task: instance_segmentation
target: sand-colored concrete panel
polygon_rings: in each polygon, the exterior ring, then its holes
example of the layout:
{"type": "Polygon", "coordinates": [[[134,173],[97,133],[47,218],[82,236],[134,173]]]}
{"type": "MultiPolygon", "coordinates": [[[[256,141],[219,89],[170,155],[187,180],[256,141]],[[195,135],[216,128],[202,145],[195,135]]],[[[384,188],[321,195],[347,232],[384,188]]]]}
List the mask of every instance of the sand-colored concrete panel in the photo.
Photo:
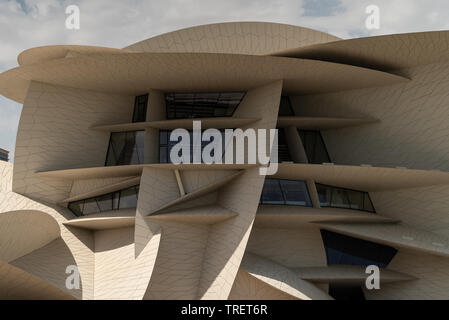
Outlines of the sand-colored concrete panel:
{"type": "Polygon", "coordinates": [[[0,261],[9,262],[27,254],[46,245],[60,237],[61,232],[58,224],[55,219],[46,213],[35,210],[20,210],[0,213],[0,261]]]}
{"type": "MultiPolygon", "coordinates": [[[[2,192],[0,194],[0,214],[12,212],[39,212],[44,213],[50,216],[52,220],[56,222],[60,237],[44,246],[19,257],[10,263],[28,273],[66,292],[76,298],[93,299],[93,270],[94,264],[93,247],[94,243],[93,234],[88,231],[75,228],[71,229],[62,224],[74,215],[68,210],[58,206],[40,202],[33,200],[11,191],[2,192]],[[77,266],[80,273],[82,285],[80,289],[68,292],[65,287],[64,281],[68,275],[64,273],[68,265],[77,266]]],[[[12,174],[13,166],[6,164],[0,164],[3,169],[3,176],[12,178],[12,174]]],[[[11,243],[11,240],[18,235],[7,232],[4,235],[7,243],[11,243]]],[[[48,235],[40,235],[40,238],[53,234],[50,229],[48,235]]],[[[17,241],[18,244],[26,242],[26,236],[24,240],[17,241]]],[[[46,217],[43,221],[49,221],[46,217]]],[[[35,223],[40,226],[41,222],[35,223]]],[[[37,244],[41,240],[37,239],[37,244]]]]}
{"type": "Polygon", "coordinates": [[[95,236],[95,299],[103,300],[107,299],[128,300],[142,300],[145,295],[152,276],[156,257],[158,253],[161,236],[160,231],[155,233],[138,257],[135,256],[134,239],[134,227],[109,230],[96,231],[95,236]]]}
{"type": "Polygon", "coordinates": [[[35,175],[43,178],[72,180],[73,179],[88,179],[124,177],[136,175],[142,175],[143,169],[148,168],[162,169],[174,171],[175,170],[202,170],[206,171],[215,170],[244,170],[258,166],[254,164],[213,164],[206,166],[202,164],[163,164],[155,163],[153,164],[127,165],[120,166],[100,167],[96,167],[71,169],[44,171],[36,172],[35,175]]]}
{"type": "Polygon", "coordinates": [[[333,298],[323,291],[307,281],[303,280],[291,270],[283,266],[262,257],[246,252],[242,262],[241,268],[253,276],[269,285],[301,300],[333,300],[333,298]]]}
{"type": "Polygon", "coordinates": [[[422,230],[402,224],[366,224],[352,223],[354,224],[322,222],[317,224],[323,228],[332,231],[337,232],[371,241],[377,242],[393,246],[397,248],[404,248],[411,249],[436,255],[449,256],[449,238],[430,232],[422,230]]]}
{"type": "Polygon", "coordinates": [[[176,119],[131,123],[109,124],[101,125],[92,127],[91,130],[111,132],[128,131],[150,129],[148,128],[167,130],[180,128],[184,128],[188,130],[192,130],[194,121],[201,121],[201,128],[204,129],[214,128],[218,129],[235,128],[239,128],[254,122],[259,119],[227,117],[219,117],[217,118],[182,119],[176,119]]]}
{"type": "Polygon", "coordinates": [[[33,81],[28,91],[21,115],[16,143],[13,183],[13,191],[32,197],[52,202],[59,202],[68,197],[71,187],[71,182],[57,179],[41,179],[33,174],[37,171],[41,171],[104,165],[109,141],[109,134],[91,131],[87,129],[97,121],[108,119],[112,121],[131,117],[132,103],[132,97],[115,95],[109,95],[58,86],[54,86],[33,81]]]}
{"type": "Polygon", "coordinates": [[[75,218],[70,220],[63,223],[65,226],[69,226],[81,228],[91,230],[100,230],[120,228],[130,227],[135,225],[136,209],[122,209],[120,210],[116,210],[103,212],[75,218]]]}
{"type": "Polygon", "coordinates": [[[162,230],[162,235],[158,253],[150,283],[147,291],[145,295],[145,299],[168,300],[191,299],[197,299],[197,288],[201,273],[201,267],[210,227],[202,225],[183,224],[165,221],[157,221],[162,230]]]}
{"type": "Polygon", "coordinates": [[[177,188],[177,183],[173,172],[169,170],[150,168],[144,168],[142,175],[136,212],[135,229],[135,254],[138,256],[143,249],[151,239],[159,230],[160,226],[151,222],[146,221],[145,217],[151,212],[163,205],[171,201],[174,201],[179,195],[177,188]]]}
{"type": "MultiPolygon", "coordinates": [[[[218,201],[220,205],[237,213],[237,217],[212,226],[207,242],[207,246],[202,267],[202,272],[198,292],[198,298],[205,299],[227,299],[238,271],[238,267],[243,256],[252,227],[257,209],[265,177],[260,175],[259,168],[249,169],[242,175],[220,191],[218,201]]],[[[235,113],[234,117],[247,117],[251,115],[262,119],[250,126],[257,129],[275,129],[282,89],[282,81],[278,81],[269,85],[249,91],[235,113]]]]}
{"type": "Polygon", "coordinates": [[[280,52],[272,53],[270,55],[315,59],[326,61],[331,61],[387,71],[398,70],[429,64],[448,61],[449,37],[449,31],[433,31],[429,32],[409,33],[389,35],[343,40],[284,50],[280,52]]]}
{"type": "Polygon", "coordinates": [[[303,228],[307,223],[320,222],[335,222],[358,223],[381,223],[392,224],[399,223],[399,220],[379,215],[366,212],[360,212],[355,210],[334,208],[321,208],[301,207],[289,206],[267,205],[260,205],[257,212],[255,223],[255,227],[260,228],[269,228],[290,229],[303,228]]]}
{"type": "Polygon", "coordinates": [[[211,225],[217,223],[236,217],[238,214],[230,210],[219,205],[206,205],[202,206],[195,206],[190,208],[182,209],[177,210],[158,214],[153,214],[147,217],[147,219],[158,221],[158,220],[165,221],[170,221],[182,223],[193,224],[200,224],[211,225]]]}
{"type": "MultiPolygon", "coordinates": [[[[348,265],[332,265],[325,267],[309,267],[292,269],[301,279],[316,283],[330,283],[337,284],[358,285],[362,285],[364,286],[367,279],[366,267],[362,266],[348,265]]],[[[417,278],[412,276],[391,270],[390,269],[380,268],[380,285],[390,283],[416,280],[417,278]]]]}
{"type": "Polygon", "coordinates": [[[297,300],[299,299],[286,293],[269,285],[255,277],[250,274],[242,269],[239,269],[229,296],[229,300],[297,300]]]}
{"type": "Polygon", "coordinates": [[[265,258],[289,268],[327,266],[326,255],[319,228],[313,225],[302,224],[302,227],[298,227],[294,229],[288,228],[253,228],[247,247],[246,251],[265,258]]]}
{"type": "Polygon", "coordinates": [[[369,194],[375,205],[376,211],[384,216],[394,219],[398,219],[411,226],[447,237],[449,236],[449,221],[448,217],[449,207],[449,186],[432,186],[381,192],[376,192],[369,194]]]}
{"type": "MultiPolygon", "coordinates": [[[[201,197],[209,193],[215,192],[220,188],[226,185],[243,174],[244,174],[244,171],[239,171],[236,173],[234,173],[227,176],[226,177],[205,185],[195,190],[188,193],[187,194],[167,203],[160,207],[152,211],[148,214],[152,215],[156,214],[160,212],[168,210],[173,207],[181,204],[201,197]]],[[[206,171],[202,173],[210,173],[206,171]]]]}
{"type": "Polygon", "coordinates": [[[380,88],[357,90],[331,94],[291,97],[296,114],[301,116],[364,117],[370,117],[380,120],[376,123],[362,126],[340,129],[323,131],[322,134],[332,161],[337,164],[346,165],[359,165],[364,164],[379,167],[403,167],[412,169],[449,171],[449,145],[447,121],[449,114],[449,98],[447,94],[449,86],[449,81],[446,76],[449,71],[449,62],[415,67],[408,70],[412,80],[406,83],[380,88]]]}
{"type": "Polygon", "coordinates": [[[416,170],[404,168],[391,168],[367,166],[357,166],[326,164],[320,165],[312,164],[280,163],[278,170],[274,177],[282,179],[305,180],[310,179],[322,184],[364,191],[382,191],[420,187],[424,186],[443,185],[449,184],[449,173],[440,171],[430,170],[416,170]]]}
{"type": "Polygon", "coordinates": [[[0,299],[5,300],[73,300],[74,297],[35,276],[28,273],[7,263],[0,261],[0,299]]]}
{"type": "Polygon", "coordinates": [[[364,290],[365,297],[369,300],[445,300],[449,299],[449,274],[447,271],[449,267],[449,258],[426,254],[412,250],[400,250],[393,259],[389,265],[389,269],[415,277],[417,280],[384,284],[381,286],[381,290],[364,290]]]}
{"type": "Polygon", "coordinates": [[[344,118],[322,117],[307,117],[287,116],[278,117],[277,127],[282,128],[295,127],[304,130],[323,130],[336,129],[363,125],[378,122],[374,119],[358,119],[344,118]]]}
{"type": "Polygon", "coordinates": [[[50,60],[62,58],[79,55],[87,55],[97,53],[109,53],[118,54],[127,52],[127,50],[112,48],[93,46],[71,45],[58,45],[54,46],[45,46],[28,49],[19,54],[18,59],[19,65],[29,65],[38,63],[50,60]]]}
{"type": "MultiPolygon", "coordinates": [[[[408,78],[375,70],[342,64],[313,60],[278,57],[209,53],[127,53],[123,54],[99,54],[61,59],[15,68],[0,74],[0,93],[22,104],[26,96],[29,81],[38,81],[54,85],[128,96],[138,95],[150,88],[162,91],[195,92],[208,91],[236,91],[247,90],[266,85],[275,80],[284,79],[284,91],[290,94],[314,94],[392,85],[399,83],[408,82],[408,78]]],[[[103,119],[103,123],[115,123],[103,119]]]]}
{"type": "Polygon", "coordinates": [[[219,23],[196,26],[167,33],[141,41],[126,47],[125,50],[152,52],[194,52],[254,54],[264,54],[289,48],[293,48],[338,40],[335,36],[307,28],[284,24],[261,22],[231,22],[227,23],[219,23]]]}
{"type": "Polygon", "coordinates": [[[97,196],[106,194],[120,190],[133,186],[140,184],[140,176],[137,177],[112,178],[108,179],[98,179],[76,180],[73,182],[69,198],[64,199],[61,203],[67,203],[90,198],[97,196]]]}

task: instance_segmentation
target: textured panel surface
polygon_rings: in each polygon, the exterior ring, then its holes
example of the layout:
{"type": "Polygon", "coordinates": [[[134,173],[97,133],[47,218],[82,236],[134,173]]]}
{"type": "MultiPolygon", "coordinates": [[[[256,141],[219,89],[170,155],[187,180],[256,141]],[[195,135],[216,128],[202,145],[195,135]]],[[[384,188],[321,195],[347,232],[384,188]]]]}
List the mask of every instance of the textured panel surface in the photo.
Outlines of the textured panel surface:
{"type": "Polygon", "coordinates": [[[16,145],[13,184],[14,191],[31,197],[51,201],[60,201],[68,197],[71,185],[70,181],[50,179],[44,179],[34,176],[35,171],[74,168],[104,165],[109,139],[109,134],[87,130],[91,125],[100,121],[130,119],[133,101],[131,97],[97,93],[49,85],[32,81],[30,86],[20,119],[16,145]]]}
{"type": "Polygon", "coordinates": [[[317,31],[301,27],[289,25],[273,23],[249,22],[233,22],[231,23],[222,23],[205,25],[188,28],[164,34],[136,43],[125,48],[125,49],[135,51],[158,52],[212,52],[229,53],[252,54],[265,54],[289,48],[294,48],[318,43],[322,43],[339,40],[337,37],[317,31]]]}
{"type": "Polygon", "coordinates": [[[231,291],[229,297],[230,300],[297,300],[297,298],[286,293],[267,284],[253,276],[247,272],[241,269],[239,269],[231,291]]]}

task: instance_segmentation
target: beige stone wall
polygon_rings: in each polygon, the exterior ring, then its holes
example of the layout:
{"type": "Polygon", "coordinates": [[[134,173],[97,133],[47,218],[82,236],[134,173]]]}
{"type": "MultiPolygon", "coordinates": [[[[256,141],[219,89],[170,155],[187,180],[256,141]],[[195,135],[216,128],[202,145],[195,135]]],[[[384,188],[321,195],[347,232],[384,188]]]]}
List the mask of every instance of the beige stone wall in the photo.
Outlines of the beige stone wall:
{"type": "Polygon", "coordinates": [[[159,237],[157,234],[147,245],[138,257],[135,256],[134,241],[134,227],[123,228],[107,230],[103,230],[95,232],[95,263],[94,292],[95,299],[134,299],[141,300],[147,290],[153,270],[155,259],[159,244],[159,237]]]}
{"type": "Polygon", "coordinates": [[[198,283],[201,276],[204,251],[206,246],[209,233],[209,227],[200,225],[195,225],[166,222],[159,222],[161,229],[161,241],[149,288],[144,299],[168,300],[187,299],[197,299],[198,283]]]}
{"type": "Polygon", "coordinates": [[[442,257],[418,253],[407,250],[401,250],[395,257],[389,265],[389,269],[415,276],[417,280],[387,284],[383,284],[380,290],[369,291],[365,289],[365,295],[367,299],[408,300],[406,299],[419,300],[445,300],[449,299],[449,259],[442,257]]]}
{"type": "MultiPolygon", "coordinates": [[[[375,166],[402,167],[417,169],[449,171],[449,131],[445,120],[449,117],[447,106],[449,102],[448,90],[449,82],[445,77],[449,70],[449,62],[416,67],[403,71],[411,77],[411,82],[385,87],[348,91],[332,94],[304,96],[292,98],[296,114],[306,116],[337,116],[358,118],[363,117],[378,119],[377,123],[350,128],[324,131],[323,136],[333,162],[337,164],[357,165],[368,164],[375,166]]],[[[369,193],[379,215],[401,220],[405,226],[410,225],[418,230],[449,236],[448,203],[449,190],[447,186],[429,186],[418,188],[369,193]]],[[[401,249],[388,268],[414,276],[421,280],[384,285],[380,292],[366,292],[367,299],[441,299],[447,296],[447,266],[448,258],[430,255],[419,251],[401,249]]],[[[426,234],[426,238],[431,238],[431,234],[426,234]]]]}
{"type": "Polygon", "coordinates": [[[254,228],[251,234],[247,247],[247,251],[258,255],[264,257],[288,268],[326,266],[326,256],[319,228],[310,224],[304,224],[304,226],[293,229],[274,229],[254,228]]]}
{"type": "Polygon", "coordinates": [[[49,214],[36,210],[18,210],[0,213],[0,242],[1,246],[0,253],[0,261],[10,262],[18,258],[44,246],[56,239],[60,237],[60,229],[58,223],[49,214]]]}
{"type": "Polygon", "coordinates": [[[370,194],[372,200],[378,213],[385,216],[400,220],[407,224],[411,225],[423,230],[449,237],[449,186],[432,186],[420,188],[404,189],[386,192],[375,192],[370,194]]]}
{"type": "MultiPolygon", "coordinates": [[[[219,194],[218,203],[224,207],[238,213],[237,217],[212,226],[208,240],[208,246],[205,253],[198,297],[204,299],[227,299],[238,271],[238,267],[243,256],[258,206],[265,176],[261,176],[258,168],[248,170],[241,176],[224,188],[219,194]]],[[[272,129],[276,128],[276,122],[282,90],[282,81],[276,81],[271,84],[249,91],[233,117],[258,117],[259,121],[250,126],[256,129],[272,129]]]]}
{"type": "Polygon", "coordinates": [[[339,93],[296,97],[292,99],[297,115],[313,115],[374,118],[381,122],[358,127],[324,131],[323,135],[332,160],[337,164],[348,164],[352,165],[369,164],[376,166],[399,166],[417,169],[440,170],[449,171],[449,144],[446,120],[449,115],[448,105],[449,99],[447,92],[449,85],[449,80],[444,77],[449,71],[449,62],[417,67],[406,71],[410,73],[411,82],[384,87],[340,92],[339,93]]]}
{"type": "MultiPolygon", "coordinates": [[[[93,293],[94,255],[93,251],[94,243],[93,233],[89,231],[75,228],[68,228],[62,224],[69,219],[74,218],[73,214],[66,209],[55,205],[51,205],[38,202],[11,191],[0,191],[0,218],[13,215],[19,211],[19,215],[2,226],[9,225],[9,229],[14,229],[18,231],[28,225],[28,235],[41,233],[43,220],[38,223],[33,223],[33,219],[25,216],[21,219],[20,212],[37,212],[43,215],[48,215],[57,225],[60,231],[60,237],[50,242],[49,234],[42,234],[40,238],[30,242],[31,238],[20,241],[14,241],[15,235],[11,235],[9,231],[4,234],[8,241],[2,243],[0,249],[2,255],[11,252],[16,252],[15,256],[10,256],[11,261],[7,261],[13,266],[33,276],[78,299],[93,299],[93,293]],[[65,272],[68,265],[74,265],[78,267],[81,278],[81,288],[77,290],[66,290],[65,280],[68,276],[65,272]]],[[[12,165],[5,163],[0,163],[0,167],[4,177],[11,177],[12,165]]],[[[25,231],[21,233],[22,237],[25,231]]]]}
{"type": "Polygon", "coordinates": [[[231,291],[229,297],[230,300],[298,300],[298,299],[288,294],[265,283],[241,269],[238,272],[231,291]]]}
{"type": "Polygon", "coordinates": [[[0,261],[0,299],[5,300],[70,300],[75,298],[52,285],[39,279],[39,278],[11,265],[0,261]]]}
{"type": "Polygon", "coordinates": [[[60,87],[32,81],[30,84],[20,120],[16,144],[13,186],[14,191],[34,198],[54,202],[61,201],[69,195],[71,185],[71,181],[44,179],[34,176],[34,172],[41,171],[87,167],[100,166],[104,165],[108,147],[109,137],[108,133],[89,130],[90,126],[107,123],[119,123],[131,120],[134,97],[99,93],[83,90],[60,87]]]}

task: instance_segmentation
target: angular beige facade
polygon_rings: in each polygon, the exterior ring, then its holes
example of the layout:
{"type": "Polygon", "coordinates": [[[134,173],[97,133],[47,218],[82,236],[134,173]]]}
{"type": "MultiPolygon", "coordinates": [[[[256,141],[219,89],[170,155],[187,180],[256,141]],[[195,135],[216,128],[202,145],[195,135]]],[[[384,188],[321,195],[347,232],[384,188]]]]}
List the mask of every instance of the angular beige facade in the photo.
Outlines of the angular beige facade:
{"type": "Polygon", "coordinates": [[[120,49],[84,46],[53,46],[30,49],[18,55],[19,66],[0,74],[0,94],[23,104],[13,164],[0,161],[0,299],[300,299],[449,299],[449,80],[448,31],[343,40],[311,29],[271,23],[243,22],[200,26],[164,34],[120,49]],[[192,129],[194,120],[201,120],[202,129],[279,129],[278,169],[274,176],[260,175],[261,163],[219,164],[171,164],[167,157],[173,145],[167,140],[172,129],[192,129]],[[368,290],[366,267],[373,265],[380,267],[380,289],[368,290]]]}

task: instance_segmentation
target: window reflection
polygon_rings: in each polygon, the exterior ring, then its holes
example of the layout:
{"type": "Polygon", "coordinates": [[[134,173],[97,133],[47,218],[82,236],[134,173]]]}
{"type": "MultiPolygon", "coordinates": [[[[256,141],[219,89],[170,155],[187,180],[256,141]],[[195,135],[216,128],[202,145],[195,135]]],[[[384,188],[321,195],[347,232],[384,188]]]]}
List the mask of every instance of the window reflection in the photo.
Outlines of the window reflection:
{"type": "Polygon", "coordinates": [[[105,166],[131,165],[144,163],[144,131],[131,131],[129,132],[115,132],[111,133],[108,151],[105,166]]]}
{"type": "Polygon", "coordinates": [[[306,183],[303,181],[299,181],[276,179],[266,179],[264,185],[260,201],[261,204],[272,205],[284,205],[299,206],[312,207],[312,205],[308,191],[306,183]]]}
{"type": "Polygon", "coordinates": [[[318,194],[321,208],[322,207],[343,208],[370,212],[375,214],[375,210],[371,200],[367,192],[352,190],[324,185],[320,184],[316,184],[318,194]]]}
{"type": "Polygon", "coordinates": [[[144,122],[146,121],[147,107],[149,95],[145,94],[146,95],[136,96],[135,101],[133,116],[133,123],[140,122],[144,122]]]}
{"type": "Polygon", "coordinates": [[[304,147],[305,151],[307,155],[308,161],[311,164],[317,164],[330,163],[331,161],[325,145],[324,141],[320,132],[318,131],[298,130],[299,134],[304,147]]]}
{"type": "Polygon", "coordinates": [[[87,199],[77,201],[69,203],[68,208],[77,216],[89,215],[91,214],[114,210],[133,208],[137,208],[137,204],[139,189],[139,185],[137,185],[132,187],[111,193],[87,199]]]}
{"type": "Polygon", "coordinates": [[[326,251],[327,261],[327,265],[356,265],[363,266],[376,265],[380,267],[387,267],[397,252],[395,248],[343,235],[325,230],[321,230],[322,239],[326,251]]]}
{"type": "Polygon", "coordinates": [[[234,112],[245,96],[245,92],[221,92],[217,93],[168,93],[165,95],[167,115],[167,119],[203,118],[208,117],[227,117],[232,116],[234,112]]]}

